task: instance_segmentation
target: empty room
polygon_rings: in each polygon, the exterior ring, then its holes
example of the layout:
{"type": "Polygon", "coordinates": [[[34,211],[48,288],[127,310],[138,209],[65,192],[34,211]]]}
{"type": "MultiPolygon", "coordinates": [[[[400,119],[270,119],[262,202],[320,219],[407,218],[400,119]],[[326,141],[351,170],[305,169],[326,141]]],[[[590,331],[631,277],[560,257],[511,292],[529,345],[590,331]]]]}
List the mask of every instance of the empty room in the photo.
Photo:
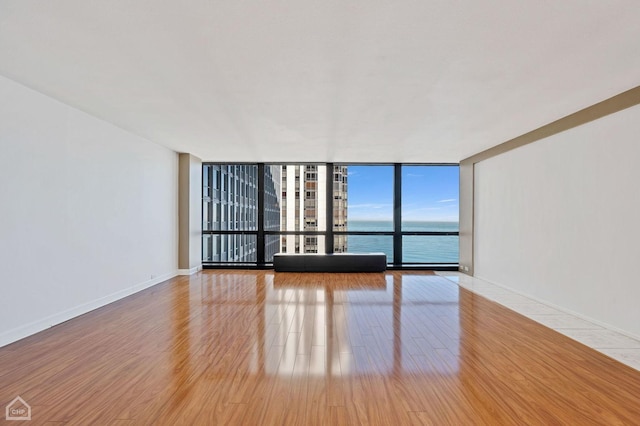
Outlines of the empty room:
{"type": "Polygon", "coordinates": [[[457,425],[640,424],[640,284],[632,269],[640,257],[640,24],[638,1],[334,1],[62,1],[0,0],[0,349],[0,422],[46,425],[457,425]]]}

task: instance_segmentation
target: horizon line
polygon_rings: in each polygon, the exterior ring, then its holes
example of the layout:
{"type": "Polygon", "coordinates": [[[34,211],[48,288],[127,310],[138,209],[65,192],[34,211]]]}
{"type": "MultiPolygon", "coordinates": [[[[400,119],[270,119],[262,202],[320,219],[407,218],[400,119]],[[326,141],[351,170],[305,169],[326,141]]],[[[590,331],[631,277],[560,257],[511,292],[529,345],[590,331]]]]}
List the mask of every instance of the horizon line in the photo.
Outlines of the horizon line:
{"type": "MultiPolygon", "coordinates": [[[[457,220],[435,220],[437,219],[429,220],[413,220],[409,219],[407,220],[403,220],[400,222],[440,222],[455,223],[459,223],[459,219],[457,220]]],[[[389,222],[393,222],[393,219],[383,219],[363,218],[359,218],[349,219],[347,216],[347,222],[352,221],[366,221],[389,222]]]]}

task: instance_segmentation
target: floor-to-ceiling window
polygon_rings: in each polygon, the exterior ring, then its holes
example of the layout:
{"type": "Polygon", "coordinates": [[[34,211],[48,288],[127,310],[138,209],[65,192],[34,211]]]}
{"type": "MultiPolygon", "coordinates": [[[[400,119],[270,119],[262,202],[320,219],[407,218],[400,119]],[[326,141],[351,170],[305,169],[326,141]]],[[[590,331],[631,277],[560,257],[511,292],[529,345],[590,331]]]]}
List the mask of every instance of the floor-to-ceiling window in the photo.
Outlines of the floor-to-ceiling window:
{"type": "Polygon", "coordinates": [[[275,253],[335,253],[384,252],[391,267],[456,267],[458,262],[458,165],[350,164],[218,164],[204,163],[203,169],[203,262],[207,265],[270,265],[275,253]]]}
{"type": "Polygon", "coordinates": [[[237,263],[254,263],[258,261],[257,252],[258,210],[258,186],[257,165],[247,164],[232,164],[228,165],[208,164],[203,167],[203,261],[208,262],[237,263]]]}
{"type": "Polygon", "coordinates": [[[386,254],[388,263],[393,263],[394,257],[393,242],[394,220],[394,165],[334,165],[334,168],[346,170],[347,185],[344,191],[345,198],[344,203],[334,203],[334,210],[346,210],[345,220],[340,223],[334,223],[334,247],[339,248],[337,251],[352,253],[373,252],[382,252],[386,254]]]}
{"type": "Polygon", "coordinates": [[[326,253],[326,238],[325,233],[327,229],[326,206],[327,178],[327,166],[323,164],[280,164],[270,166],[278,168],[281,172],[279,222],[278,226],[265,227],[266,240],[279,242],[279,248],[264,259],[267,262],[272,262],[274,253],[326,253]]]}
{"type": "Polygon", "coordinates": [[[458,166],[444,165],[404,165],[402,169],[401,179],[402,189],[401,229],[402,233],[402,264],[437,264],[458,263],[459,170],[458,166]]]}

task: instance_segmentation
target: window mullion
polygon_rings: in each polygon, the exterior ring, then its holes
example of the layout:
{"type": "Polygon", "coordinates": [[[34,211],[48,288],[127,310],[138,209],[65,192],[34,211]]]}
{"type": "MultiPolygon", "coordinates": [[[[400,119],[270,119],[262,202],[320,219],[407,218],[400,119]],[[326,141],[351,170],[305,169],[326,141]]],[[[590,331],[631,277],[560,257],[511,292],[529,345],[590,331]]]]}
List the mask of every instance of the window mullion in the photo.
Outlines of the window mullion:
{"type": "Polygon", "coordinates": [[[394,187],[393,218],[394,231],[393,240],[393,252],[394,266],[401,267],[402,263],[402,205],[402,165],[397,163],[394,166],[394,187]]]}

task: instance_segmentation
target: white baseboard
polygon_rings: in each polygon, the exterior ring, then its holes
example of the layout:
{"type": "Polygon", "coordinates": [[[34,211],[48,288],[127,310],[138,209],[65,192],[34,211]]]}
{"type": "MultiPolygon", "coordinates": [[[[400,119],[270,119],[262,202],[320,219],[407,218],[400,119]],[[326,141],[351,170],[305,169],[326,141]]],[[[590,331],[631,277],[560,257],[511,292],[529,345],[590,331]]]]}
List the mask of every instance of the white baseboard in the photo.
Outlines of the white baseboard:
{"type": "Polygon", "coordinates": [[[177,275],[192,275],[202,270],[202,265],[199,265],[189,269],[178,269],[177,275]]]}
{"type": "Polygon", "coordinates": [[[18,327],[0,334],[0,347],[2,347],[74,318],[111,303],[163,282],[178,275],[177,271],[162,275],[92,301],[77,306],[70,309],[66,310],[18,327]]]}
{"type": "Polygon", "coordinates": [[[500,284],[478,276],[471,276],[471,277],[510,291],[514,293],[555,309],[562,312],[599,326],[626,336],[636,340],[640,340],[640,336],[633,333],[597,319],[592,318],[583,314],[532,295],[512,288],[506,285],[500,284]]]}

